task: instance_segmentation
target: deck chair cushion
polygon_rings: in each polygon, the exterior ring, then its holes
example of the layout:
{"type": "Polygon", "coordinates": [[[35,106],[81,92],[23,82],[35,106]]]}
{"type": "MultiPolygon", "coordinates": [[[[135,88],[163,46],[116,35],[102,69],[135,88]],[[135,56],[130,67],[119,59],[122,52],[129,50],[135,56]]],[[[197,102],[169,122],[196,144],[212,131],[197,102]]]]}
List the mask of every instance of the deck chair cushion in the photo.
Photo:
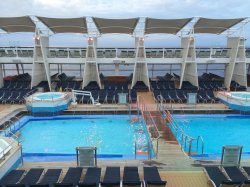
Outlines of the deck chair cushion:
{"type": "MultiPolygon", "coordinates": [[[[107,181],[105,182],[101,182],[102,185],[109,186],[111,183],[107,181]]],[[[120,181],[115,182],[111,181],[112,182],[112,186],[115,185],[120,185],[120,181]]]]}
{"type": "Polygon", "coordinates": [[[231,181],[227,180],[229,181],[222,181],[221,184],[224,185],[238,185],[242,183],[241,181],[231,181]]]}
{"type": "Polygon", "coordinates": [[[26,187],[26,185],[24,184],[9,184],[5,185],[5,187],[26,187]]]}
{"type": "Polygon", "coordinates": [[[49,187],[51,185],[47,184],[33,184],[29,185],[29,187],[49,187]]]}
{"type": "Polygon", "coordinates": [[[75,186],[71,183],[55,183],[54,186],[57,187],[72,187],[75,186]]]}
{"type": "Polygon", "coordinates": [[[147,181],[147,184],[150,184],[155,185],[153,184],[160,185],[164,185],[168,182],[164,181],[147,181]]]}
{"type": "Polygon", "coordinates": [[[126,181],[124,182],[123,180],[123,184],[126,185],[141,185],[141,182],[135,181],[126,181]]]}
{"type": "Polygon", "coordinates": [[[92,183],[80,183],[79,182],[78,187],[92,187],[98,185],[94,182],[92,183]]]}

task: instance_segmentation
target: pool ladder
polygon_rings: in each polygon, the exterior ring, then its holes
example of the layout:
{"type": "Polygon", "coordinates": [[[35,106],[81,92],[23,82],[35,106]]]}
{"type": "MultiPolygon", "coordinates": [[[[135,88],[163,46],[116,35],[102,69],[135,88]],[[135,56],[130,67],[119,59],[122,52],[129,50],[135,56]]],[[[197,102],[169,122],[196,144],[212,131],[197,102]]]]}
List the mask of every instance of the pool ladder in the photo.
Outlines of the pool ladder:
{"type": "MultiPolygon", "coordinates": [[[[203,156],[204,152],[204,140],[202,136],[200,135],[196,137],[198,138],[194,138],[186,134],[178,124],[175,119],[174,119],[172,115],[170,115],[170,120],[169,118],[170,123],[168,123],[172,128],[173,133],[175,133],[175,137],[178,138],[178,134],[180,134],[181,140],[180,138],[180,143],[181,149],[185,152],[187,152],[188,156],[191,156],[193,154],[192,150],[194,142],[196,142],[196,148],[195,152],[198,153],[199,151],[199,147],[201,143],[201,153],[203,156]],[[188,143],[188,147],[187,145],[188,143]]],[[[158,107],[161,112],[161,113],[164,117],[169,116],[166,114],[171,112],[167,110],[166,110],[162,107],[158,106],[158,107]]]]}

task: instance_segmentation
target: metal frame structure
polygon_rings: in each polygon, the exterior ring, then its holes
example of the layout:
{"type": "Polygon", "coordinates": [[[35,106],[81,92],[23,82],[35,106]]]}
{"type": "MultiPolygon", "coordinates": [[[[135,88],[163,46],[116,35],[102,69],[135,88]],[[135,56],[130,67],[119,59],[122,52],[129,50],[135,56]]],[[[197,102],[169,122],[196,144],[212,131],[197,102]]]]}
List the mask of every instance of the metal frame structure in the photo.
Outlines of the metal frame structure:
{"type": "MultiPolygon", "coordinates": [[[[229,57],[225,59],[226,64],[225,73],[225,86],[229,89],[231,81],[234,80],[242,85],[246,86],[247,82],[246,77],[246,64],[249,61],[246,59],[245,48],[244,27],[250,20],[249,18],[241,18],[240,21],[232,25],[234,27],[225,28],[221,34],[226,34],[228,42],[227,46],[230,50],[229,57]]],[[[195,40],[196,33],[195,32],[195,25],[201,20],[206,18],[194,17],[181,28],[175,34],[181,38],[181,60],[174,60],[171,64],[181,64],[180,82],[179,87],[181,88],[183,81],[190,81],[193,85],[198,86],[197,59],[195,40]]],[[[31,86],[36,86],[41,80],[48,80],[50,89],[51,90],[50,72],[49,65],[53,63],[51,59],[48,58],[49,38],[53,32],[49,32],[49,28],[46,27],[46,23],[42,28],[40,20],[35,16],[28,17],[33,21],[36,26],[34,41],[34,51],[32,73],[32,82],[31,86]]],[[[144,40],[147,35],[145,32],[146,22],[149,18],[144,17],[140,17],[134,26],[133,33],[127,33],[135,38],[135,48],[136,54],[135,58],[128,59],[128,63],[134,64],[134,72],[132,82],[132,86],[138,81],[142,81],[149,87],[147,63],[160,63],[164,64],[169,62],[163,58],[148,59],[146,56],[144,40]]],[[[105,63],[109,60],[97,58],[97,39],[102,36],[92,17],[85,17],[87,29],[87,33],[80,33],[87,38],[88,42],[86,56],[79,59],[81,60],[76,60],[77,64],[85,65],[84,71],[82,76],[83,80],[83,87],[87,85],[90,81],[96,81],[101,86],[99,75],[98,64],[105,63]]],[[[115,60],[111,59],[110,63],[116,65],[125,61],[117,57],[117,50],[115,60]]],[[[4,70],[1,65],[0,70],[0,86],[3,86],[3,72],[4,70]]],[[[4,64],[9,62],[4,57],[2,61],[0,56],[0,63],[4,64]]],[[[209,63],[214,62],[210,54],[210,58],[204,63],[209,63]]],[[[3,27],[0,20],[0,30],[3,27]]],[[[20,32],[24,30],[24,28],[20,28],[20,32]]],[[[20,60],[20,63],[26,62],[20,60]]],[[[165,34],[173,34],[166,32],[165,34]]],[[[11,60],[13,64],[15,60],[11,60]]],[[[69,57],[69,51],[68,53],[68,59],[69,57]]]]}

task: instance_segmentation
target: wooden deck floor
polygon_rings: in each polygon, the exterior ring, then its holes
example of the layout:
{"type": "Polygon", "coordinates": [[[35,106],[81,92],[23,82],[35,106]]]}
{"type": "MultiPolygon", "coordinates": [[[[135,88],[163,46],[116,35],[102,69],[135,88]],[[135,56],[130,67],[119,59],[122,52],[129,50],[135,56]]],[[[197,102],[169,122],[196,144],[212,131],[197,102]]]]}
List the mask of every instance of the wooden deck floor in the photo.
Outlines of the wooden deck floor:
{"type": "Polygon", "coordinates": [[[212,187],[212,185],[211,185],[203,171],[199,171],[201,172],[160,172],[160,173],[162,180],[166,180],[167,182],[167,187],[212,187]]]}

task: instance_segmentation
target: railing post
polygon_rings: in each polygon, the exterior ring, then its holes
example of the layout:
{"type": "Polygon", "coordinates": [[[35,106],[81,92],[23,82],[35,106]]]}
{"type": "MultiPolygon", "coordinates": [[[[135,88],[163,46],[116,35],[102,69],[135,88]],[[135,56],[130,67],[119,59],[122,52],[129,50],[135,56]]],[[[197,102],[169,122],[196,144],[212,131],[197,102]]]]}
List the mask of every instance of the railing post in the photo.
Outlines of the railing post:
{"type": "Polygon", "coordinates": [[[192,141],[194,140],[190,139],[189,144],[188,156],[192,155],[191,154],[192,144],[192,141]]]}
{"type": "Polygon", "coordinates": [[[136,159],[137,153],[137,149],[136,140],[135,142],[135,161],[136,159]]]}

